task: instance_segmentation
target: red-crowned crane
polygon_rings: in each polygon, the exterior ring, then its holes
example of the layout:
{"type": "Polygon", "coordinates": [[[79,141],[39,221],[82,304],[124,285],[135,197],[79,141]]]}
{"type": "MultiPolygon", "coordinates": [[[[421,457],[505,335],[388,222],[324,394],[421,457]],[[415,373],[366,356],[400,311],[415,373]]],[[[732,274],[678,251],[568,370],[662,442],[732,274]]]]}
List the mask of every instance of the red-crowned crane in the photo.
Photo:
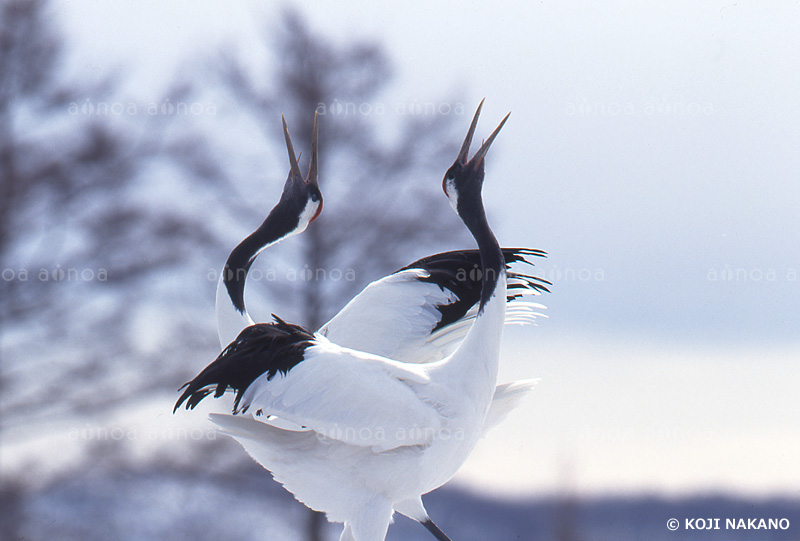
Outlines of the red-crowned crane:
{"type": "MultiPolygon", "coordinates": [[[[420,496],[442,485],[458,470],[485,429],[498,422],[532,384],[528,381],[496,387],[500,340],[508,300],[518,303],[517,319],[527,319],[535,305],[519,300],[519,293],[546,289],[540,281],[527,275],[516,275],[515,293],[508,297],[506,260],[485,218],[481,195],[485,156],[506,117],[470,161],[467,156],[480,111],[480,105],[456,160],[446,173],[442,186],[454,209],[477,241],[478,252],[451,252],[426,258],[369,286],[316,334],[275,317],[274,323],[253,324],[245,309],[243,290],[247,270],[262,249],[306,228],[323,207],[317,179],[317,128],[316,119],[308,179],[302,179],[284,120],[284,129],[291,167],[281,199],[262,225],[230,254],[217,293],[220,340],[235,336],[219,357],[186,386],[175,407],[193,408],[207,395],[221,396],[230,386],[235,392],[234,415],[212,414],[212,420],[235,439],[300,501],[345,525],[341,540],[368,541],[384,539],[394,510],[420,522],[439,540],[448,539],[428,517],[420,496]],[[355,328],[370,308],[390,312],[370,338],[379,337],[404,314],[391,313],[393,309],[415,307],[429,315],[412,312],[410,318],[420,323],[394,344],[372,343],[339,329],[355,328]],[[287,420],[303,430],[289,430],[238,413],[248,412],[287,420]],[[376,292],[420,299],[374,305],[376,292]],[[452,271],[467,268],[470,279],[453,280],[452,271]],[[442,279],[449,274],[450,285],[442,287],[442,279]],[[480,269],[470,267],[479,259],[480,269]]],[[[543,255],[533,250],[505,250],[513,261],[524,260],[524,255],[543,255]]]]}

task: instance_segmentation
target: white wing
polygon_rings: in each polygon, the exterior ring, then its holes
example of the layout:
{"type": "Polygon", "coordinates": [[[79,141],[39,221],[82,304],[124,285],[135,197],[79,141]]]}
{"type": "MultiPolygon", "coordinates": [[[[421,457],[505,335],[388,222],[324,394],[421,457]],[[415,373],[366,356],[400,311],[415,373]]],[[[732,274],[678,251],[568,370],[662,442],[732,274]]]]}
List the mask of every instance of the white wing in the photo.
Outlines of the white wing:
{"type": "Polygon", "coordinates": [[[526,379],[504,384],[498,385],[495,390],[492,402],[484,421],[483,431],[483,435],[503,421],[511,411],[519,405],[522,399],[534,386],[540,380],[536,379],[526,379]]]}
{"type": "MultiPolygon", "coordinates": [[[[405,269],[371,283],[318,331],[333,342],[342,346],[371,353],[407,363],[426,363],[442,359],[455,350],[468,331],[476,314],[480,283],[473,274],[478,251],[466,250],[433,255],[413,263],[405,269]]],[[[509,292],[511,299],[507,305],[506,324],[521,324],[533,322],[545,307],[528,299],[547,290],[545,281],[526,275],[511,272],[509,276],[509,292]]],[[[544,254],[535,250],[519,249],[504,249],[507,260],[513,263],[530,263],[525,256],[544,254]]]]}
{"type": "Polygon", "coordinates": [[[431,333],[443,316],[436,306],[448,305],[458,300],[454,293],[433,283],[420,281],[429,274],[421,269],[410,269],[387,276],[370,284],[347,304],[338,314],[320,329],[319,333],[338,345],[409,363],[416,363],[441,358],[445,355],[438,355],[435,347],[431,348],[428,343],[431,333]]]}
{"type": "Polygon", "coordinates": [[[378,452],[403,446],[428,444],[442,425],[442,419],[433,406],[418,397],[416,390],[428,382],[428,377],[419,366],[402,364],[391,360],[339,347],[322,338],[317,344],[305,350],[304,360],[285,374],[277,374],[269,380],[266,374],[253,381],[242,397],[242,409],[258,414],[273,415],[314,431],[322,438],[329,438],[353,445],[371,447],[378,452]]]}

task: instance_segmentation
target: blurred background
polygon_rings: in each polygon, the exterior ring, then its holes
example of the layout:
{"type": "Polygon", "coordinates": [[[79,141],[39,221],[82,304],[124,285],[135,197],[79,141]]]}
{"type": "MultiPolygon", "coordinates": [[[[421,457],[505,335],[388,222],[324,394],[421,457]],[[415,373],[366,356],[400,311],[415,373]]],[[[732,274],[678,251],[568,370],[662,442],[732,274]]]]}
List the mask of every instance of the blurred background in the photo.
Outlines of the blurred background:
{"type": "MultiPolygon", "coordinates": [[[[256,2],[85,2],[10,0],[0,3],[0,456],[1,539],[170,539],[209,538],[334,540],[341,531],[293,500],[233,442],[213,432],[205,414],[230,407],[223,400],[171,415],[178,388],[218,355],[213,303],[218,274],[231,248],[259,224],[277,199],[288,169],[279,121],[285,113],[297,150],[308,156],[314,110],[319,111],[324,213],[308,231],[261,256],[249,277],[248,306],[257,321],[274,312],[289,320],[317,328],[367,283],[422,256],[473,244],[440,192],[441,177],[454,158],[479,99],[487,97],[477,135],[486,136],[509,110],[513,113],[488,158],[484,193],[490,222],[503,245],[545,249],[536,273],[553,284],[539,325],[506,329],[500,379],[542,378],[532,395],[481,443],[453,481],[425,498],[431,515],[453,539],[687,539],[688,532],[667,530],[669,518],[788,518],[789,530],[691,532],[691,539],[797,539],[800,535],[800,247],[797,241],[800,207],[800,7],[797,3],[677,2],[658,4],[547,2],[512,4],[429,2],[329,4],[256,2]]],[[[427,531],[399,516],[387,539],[429,539],[427,531]]]]}

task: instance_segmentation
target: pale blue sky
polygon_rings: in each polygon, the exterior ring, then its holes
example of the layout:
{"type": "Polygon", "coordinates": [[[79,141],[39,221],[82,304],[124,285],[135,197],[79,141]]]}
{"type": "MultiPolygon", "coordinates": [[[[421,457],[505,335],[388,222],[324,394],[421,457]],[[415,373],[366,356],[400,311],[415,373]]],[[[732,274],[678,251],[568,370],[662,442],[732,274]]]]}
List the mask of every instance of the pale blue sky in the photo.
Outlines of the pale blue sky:
{"type": "MultiPolygon", "coordinates": [[[[512,115],[490,160],[486,199],[503,243],[533,245],[552,253],[546,269],[558,282],[549,304],[560,315],[549,324],[672,340],[795,343],[800,322],[800,243],[795,242],[800,204],[800,52],[800,9],[794,4],[748,6],[726,2],[646,5],[616,2],[587,5],[559,2],[499,6],[412,2],[392,5],[357,2],[303,8],[315,27],[341,39],[364,37],[382,41],[397,65],[396,83],[381,102],[390,116],[398,105],[431,102],[438,106],[455,97],[469,116],[481,97],[488,97],[483,115],[487,123],[511,110],[512,115]]],[[[279,4],[243,1],[230,8],[216,2],[112,2],[55,2],[77,41],[83,65],[74,67],[79,73],[104,72],[120,66],[133,71],[126,84],[154,102],[162,98],[164,81],[183,60],[212,53],[219,43],[235,43],[244,50],[279,16],[279,4]]],[[[380,126],[381,114],[370,117],[380,126]]]]}

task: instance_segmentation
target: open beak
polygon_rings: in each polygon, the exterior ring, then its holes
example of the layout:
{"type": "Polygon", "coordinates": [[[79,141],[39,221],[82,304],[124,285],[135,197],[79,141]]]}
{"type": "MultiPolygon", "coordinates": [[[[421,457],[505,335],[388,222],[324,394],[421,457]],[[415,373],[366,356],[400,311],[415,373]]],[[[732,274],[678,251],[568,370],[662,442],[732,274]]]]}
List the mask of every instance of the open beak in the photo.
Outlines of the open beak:
{"type": "Polygon", "coordinates": [[[282,114],[282,120],[284,132],[285,140],[289,156],[290,165],[290,169],[292,176],[298,178],[302,178],[298,163],[293,147],[289,133],[287,124],[284,116],[282,114]]]}
{"type": "Polygon", "coordinates": [[[457,161],[463,165],[468,165],[476,169],[480,166],[492,143],[510,115],[509,112],[499,125],[485,142],[481,146],[471,160],[468,159],[469,155],[469,149],[477,124],[478,120],[485,98],[480,103],[477,109],[469,129],[458,156],[457,161]]]}
{"type": "MultiPolygon", "coordinates": [[[[308,183],[318,186],[318,114],[315,112],[312,140],[312,150],[308,176],[303,180],[308,183]]],[[[282,114],[282,119],[285,139],[289,157],[291,172],[292,176],[301,179],[303,178],[299,167],[298,160],[295,154],[289,133],[287,124],[284,116],[282,114]]]]}
{"type": "Polygon", "coordinates": [[[319,187],[318,178],[318,113],[315,111],[312,140],[311,157],[310,161],[308,177],[306,178],[306,182],[319,187]]]}
{"type": "Polygon", "coordinates": [[[476,170],[481,164],[492,143],[510,115],[509,112],[489,137],[482,145],[470,161],[470,165],[476,170]]]}
{"type": "Polygon", "coordinates": [[[468,163],[469,150],[471,143],[477,124],[478,120],[485,98],[481,100],[481,101],[477,109],[467,134],[457,158],[457,161],[463,165],[468,163]]]}

